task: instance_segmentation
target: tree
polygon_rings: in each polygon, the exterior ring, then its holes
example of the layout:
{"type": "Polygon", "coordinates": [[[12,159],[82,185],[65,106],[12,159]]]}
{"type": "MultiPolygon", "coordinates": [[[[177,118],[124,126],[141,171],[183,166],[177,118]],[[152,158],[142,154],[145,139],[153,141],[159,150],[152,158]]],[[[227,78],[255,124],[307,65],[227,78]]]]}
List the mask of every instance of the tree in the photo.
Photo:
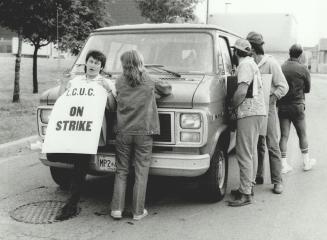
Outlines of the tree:
{"type": "Polygon", "coordinates": [[[64,49],[71,49],[74,54],[77,54],[81,46],[81,44],[92,30],[107,24],[110,22],[110,17],[107,12],[108,4],[107,0],[0,0],[0,22],[4,26],[16,32],[20,29],[24,38],[29,40],[34,47],[33,60],[33,93],[38,93],[37,68],[37,53],[40,48],[47,45],[52,42],[56,42],[58,35],[61,36],[64,42],[61,46],[64,49]],[[12,15],[6,14],[8,11],[12,15]],[[12,25],[12,22],[17,23],[12,25]]]}
{"type": "Polygon", "coordinates": [[[154,23],[161,23],[166,22],[171,23],[179,21],[188,22],[195,19],[194,9],[199,0],[135,0],[138,6],[141,11],[141,15],[146,18],[150,21],[154,23]]]}
{"type": "Polygon", "coordinates": [[[19,83],[20,79],[20,67],[21,59],[22,47],[23,37],[21,32],[19,29],[18,34],[18,47],[15,64],[15,72],[14,85],[13,98],[13,102],[20,102],[20,87],[19,83]]]}
{"type": "Polygon", "coordinates": [[[37,62],[38,52],[41,47],[43,47],[56,40],[56,14],[57,8],[65,6],[66,7],[70,6],[62,0],[25,0],[24,3],[26,6],[26,14],[27,16],[23,24],[23,36],[30,41],[30,43],[34,46],[33,59],[33,93],[38,93],[37,67],[37,62]]]}
{"type": "Polygon", "coordinates": [[[18,36],[19,41],[18,42],[18,51],[16,56],[15,67],[14,92],[13,90],[13,102],[20,102],[20,88],[19,86],[20,74],[21,50],[23,37],[22,34],[22,27],[23,29],[22,23],[25,18],[25,14],[22,2],[25,0],[19,0],[12,2],[8,0],[0,0],[0,25],[16,32],[18,36]],[[11,4],[11,8],[6,7],[11,4]]]}
{"type": "Polygon", "coordinates": [[[109,0],[98,0],[94,1],[90,0],[83,0],[79,1],[73,1],[72,7],[73,11],[79,14],[73,14],[69,13],[62,8],[59,12],[60,17],[59,22],[63,29],[60,29],[61,34],[60,48],[63,50],[69,50],[72,54],[77,55],[83,46],[84,43],[90,32],[94,29],[111,25],[111,18],[109,12],[109,0]]]}

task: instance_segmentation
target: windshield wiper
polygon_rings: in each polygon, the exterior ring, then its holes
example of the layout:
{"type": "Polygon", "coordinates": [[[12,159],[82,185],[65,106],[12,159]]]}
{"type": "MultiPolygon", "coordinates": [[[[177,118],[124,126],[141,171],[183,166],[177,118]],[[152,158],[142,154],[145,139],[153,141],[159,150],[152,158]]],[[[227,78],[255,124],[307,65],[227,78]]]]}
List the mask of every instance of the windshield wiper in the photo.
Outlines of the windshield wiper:
{"type": "Polygon", "coordinates": [[[176,77],[179,77],[180,79],[181,75],[179,73],[172,71],[168,69],[164,68],[164,65],[154,64],[145,64],[144,67],[148,68],[152,68],[164,71],[173,75],[176,77]]]}
{"type": "Polygon", "coordinates": [[[73,65],[78,67],[82,66],[85,66],[87,64],[81,63],[77,63],[73,65]]]}

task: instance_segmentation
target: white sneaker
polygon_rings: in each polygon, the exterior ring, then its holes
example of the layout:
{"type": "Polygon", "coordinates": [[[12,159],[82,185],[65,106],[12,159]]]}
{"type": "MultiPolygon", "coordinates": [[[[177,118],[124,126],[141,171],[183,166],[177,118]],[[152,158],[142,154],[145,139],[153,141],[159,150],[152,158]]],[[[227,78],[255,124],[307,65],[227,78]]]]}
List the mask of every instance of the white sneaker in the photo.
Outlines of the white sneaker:
{"type": "Polygon", "coordinates": [[[293,170],[292,166],[290,166],[290,165],[286,163],[287,164],[282,164],[282,171],[281,169],[282,174],[285,174],[293,170]]]}
{"type": "Polygon", "coordinates": [[[110,214],[112,218],[117,219],[121,219],[122,217],[122,211],[118,210],[114,210],[110,212],[112,213],[110,214]]]}
{"type": "Polygon", "coordinates": [[[316,163],[316,159],[309,159],[308,161],[304,161],[303,171],[304,169],[304,171],[308,171],[312,169],[312,168],[316,163]]]}
{"type": "Polygon", "coordinates": [[[143,214],[139,215],[133,215],[133,220],[140,220],[148,215],[148,211],[145,209],[144,208],[143,214]]]}

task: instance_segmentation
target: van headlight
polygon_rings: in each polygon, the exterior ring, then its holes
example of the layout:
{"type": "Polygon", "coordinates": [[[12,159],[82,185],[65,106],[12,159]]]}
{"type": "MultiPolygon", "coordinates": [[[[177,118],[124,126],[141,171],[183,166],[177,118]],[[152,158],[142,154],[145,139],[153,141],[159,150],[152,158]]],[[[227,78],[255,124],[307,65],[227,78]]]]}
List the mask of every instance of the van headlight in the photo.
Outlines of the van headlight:
{"type": "Polygon", "coordinates": [[[48,124],[49,120],[49,117],[51,113],[52,109],[41,109],[40,115],[40,119],[42,123],[47,124],[48,124]]]}
{"type": "Polygon", "coordinates": [[[201,118],[200,114],[196,113],[184,113],[180,115],[180,127],[184,129],[199,129],[201,126],[201,118]]]}
{"type": "Polygon", "coordinates": [[[200,133],[198,132],[181,132],[180,135],[180,141],[183,142],[200,142],[201,138],[200,140],[200,133]]]}

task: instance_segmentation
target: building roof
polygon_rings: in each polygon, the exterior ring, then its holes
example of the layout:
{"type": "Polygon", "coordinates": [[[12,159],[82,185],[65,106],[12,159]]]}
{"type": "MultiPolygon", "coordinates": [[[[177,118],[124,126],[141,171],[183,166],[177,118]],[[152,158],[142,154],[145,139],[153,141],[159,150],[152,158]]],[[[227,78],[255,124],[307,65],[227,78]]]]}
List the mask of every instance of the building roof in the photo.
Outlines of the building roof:
{"type": "Polygon", "coordinates": [[[217,24],[222,27],[227,28],[239,33],[244,39],[249,32],[253,31],[261,33],[263,35],[263,39],[265,43],[264,47],[267,52],[273,52],[277,51],[288,52],[289,47],[293,44],[297,42],[297,22],[293,15],[289,14],[281,13],[231,13],[221,14],[211,14],[209,18],[209,23],[213,24],[217,24]]]}

